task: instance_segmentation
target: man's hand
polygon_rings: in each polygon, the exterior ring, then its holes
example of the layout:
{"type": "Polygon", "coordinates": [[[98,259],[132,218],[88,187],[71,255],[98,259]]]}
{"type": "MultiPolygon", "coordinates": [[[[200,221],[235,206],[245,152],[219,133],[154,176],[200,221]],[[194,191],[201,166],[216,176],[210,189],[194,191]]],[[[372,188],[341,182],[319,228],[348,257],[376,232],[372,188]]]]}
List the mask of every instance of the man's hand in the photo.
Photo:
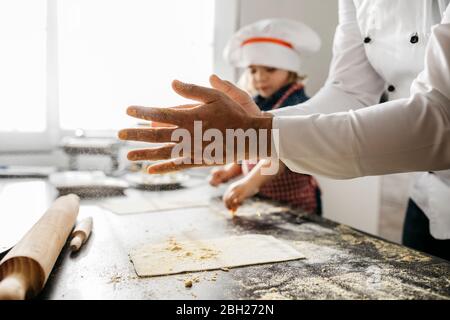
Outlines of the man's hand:
{"type": "Polygon", "coordinates": [[[212,75],[209,80],[212,87],[220,91],[226,95],[231,99],[237,103],[245,110],[247,114],[258,117],[264,116],[264,114],[259,108],[248,93],[240,89],[227,80],[223,80],[216,76],[217,75],[212,75]]]}
{"type": "MultiPolygon", "coordinates": [[[[254,158],[256,156],[250,153],[250,148],[227,150],[225,138],[227,129],[242,130],[254,129],[258,131],[265,128],[267,142],[265,153],[270,156],[270,147],[272,123],[272,117],[261,114],[251,99],[247,94],[230,83],[222,80],[215,76],[211,76],[210,81],[214,89],[175,81],[171,84],[175,92],[186,98],[201,102],[200,104],[192,104],[180,106],[173,108],[164,108],[132,106],[127,109],[127,114],[136,118],[160,122],[173,126],[167,127],[132,129],[125,129],[120,131],[118,135],[120,139],[125,140],[142,141],[156,143],[166,143],[160,147],[131,151],[128,155],[128,160],[167,160],[148,167],[148,173],[163,173],[188,168],[209,165],[213,165],[204,158],[202,151],[208,145],[210,141],[203,141],[203,133],[209,129],[213,129],[222,134],[222,141],[224,148],[219,156],[224,163],[244,159],[254,158]],[[190,134],[192,148],[177,159],[173,159],[173,151],[177,144],[172,142],[172,134],[181,129],[190,134]],[[195,137],[194,130],[194,121],[201,121],[201,137],[195,137]],[[201,138],[200,151],[194,148],[197,144],[194,138],[201,138]],[[202,159],[198,160],[199,153],[202,159]]],[[[256,142],[259,146],[260,137],[258,134],[256,142]]]]}

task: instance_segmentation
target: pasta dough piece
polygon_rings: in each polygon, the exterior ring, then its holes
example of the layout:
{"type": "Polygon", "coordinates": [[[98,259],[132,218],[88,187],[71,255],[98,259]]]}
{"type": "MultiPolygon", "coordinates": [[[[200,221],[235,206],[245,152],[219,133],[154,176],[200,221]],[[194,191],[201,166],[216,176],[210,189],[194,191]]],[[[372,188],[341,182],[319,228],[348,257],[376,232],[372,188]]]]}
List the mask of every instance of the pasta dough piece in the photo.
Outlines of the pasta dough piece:
{"type": "Polygon", "coordinates": [[[271,236],[254,234],[252,235],[232,236],[221,238],[186,241],[178,241],[172,238],[166,243],[144,245],[132,250],[130,256],[135,268],[136,272],[139,276],[157,276],[190,272],[210,270],[285,261],[301,259],[305,257],[286,243],[271,236]]]}
{"type": "Polygon", "coordinates": [[[172,210],[183,208],[206,207],[210,204],[208,200],[186,199],[180,199],[172,198],[172,199],[153,197],[122,197],[103,201],[100,205],[104,208],[116,214],[122,215],[161,211],[172,210]]]}

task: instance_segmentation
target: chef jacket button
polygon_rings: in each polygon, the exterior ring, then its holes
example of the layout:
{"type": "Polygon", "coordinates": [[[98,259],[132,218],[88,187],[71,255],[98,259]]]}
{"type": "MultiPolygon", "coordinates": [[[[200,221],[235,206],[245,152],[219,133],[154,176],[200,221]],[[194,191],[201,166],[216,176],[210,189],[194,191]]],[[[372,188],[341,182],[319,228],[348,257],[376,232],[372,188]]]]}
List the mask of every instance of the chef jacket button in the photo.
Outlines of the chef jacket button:
{"type": "Polygon", "coordinates": [[[410,43],[414,44],[418,42],[419,40],[418,34],[416,33],[412,35],[410,39],[410,43]]]}
{"type": "Polygon", "coordinates": [[[391,85],[389,85],[387,89],[390,93],[391,92],[395,91],[395,86],[391,85]]]}
{"type": "Polygon", "coordinates": [[[369,43],[373,40],[368,36],[364,38],[364,43],[368,44],[369,43]]]}

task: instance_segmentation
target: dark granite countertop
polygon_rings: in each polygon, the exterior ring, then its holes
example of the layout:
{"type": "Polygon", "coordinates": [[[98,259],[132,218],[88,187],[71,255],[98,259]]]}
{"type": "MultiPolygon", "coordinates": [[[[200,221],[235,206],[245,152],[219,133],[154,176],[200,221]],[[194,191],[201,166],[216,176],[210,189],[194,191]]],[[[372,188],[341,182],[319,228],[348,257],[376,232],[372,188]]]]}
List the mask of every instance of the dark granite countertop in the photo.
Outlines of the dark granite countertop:
{"type": "Polygon", "coordinates": [[[293,209],[258,212],[232,217],[216,198],[218,192],[203,183],[196,183],[192,187],[179,190],[159,192],[132,190],[150,197],[170,196],[179,199],[200,197],[212,198],[210,207],[192,208],[132,215],[117,215],[97,206],[98,200],[83,201],[80,211],[80,218],[91,215],[94,219],[94,230],[92,236],[79,253],[72,256],[66,247],[61,254],[44,290],[38,298],[43,299],[450,299],[450,263],[445,261],[369,235],[320,217],[305,215],[293,209]],[[147,278],[138,278],[127,254],[132,248],[142,244],[166,241],[170,236],[180,239],[210,238],[251,233],[272,235],[298,249],[307,259],[221,270],[147,278]],[[185,288],[184,281],[191,279],[197,279],[191,288],[185,288]]]}

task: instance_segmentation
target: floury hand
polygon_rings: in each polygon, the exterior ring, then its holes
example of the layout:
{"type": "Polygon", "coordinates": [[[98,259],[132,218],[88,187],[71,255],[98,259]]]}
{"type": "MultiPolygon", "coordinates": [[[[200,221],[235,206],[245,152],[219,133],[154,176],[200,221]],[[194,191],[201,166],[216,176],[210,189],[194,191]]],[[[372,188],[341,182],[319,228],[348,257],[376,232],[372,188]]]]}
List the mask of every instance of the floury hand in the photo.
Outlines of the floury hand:
{"type": "Polygon", "coordinates": [[[165,143],[160,147],[129,151],[128,160],[166,160],[148,167],[148,173],[163,173],[187,168],[228,163],[244,159],[251,159],[268,157],[271,153],[271,141],[272,117],[268,115],[263,115],[247,94],[230,83],[222,80],[213,75],[209,80],[215,89],[175,81],[171,84],[175,92],[186,98],[201,102],[201,104],[192,104],[168,108],[132,106],[127,109],[127,114],[137,118],[166,123],[177,127],[162,127],[139,129],[124,129],[119,132],[119,138],[125,140],[142,141],[156,143],[165,143]]]}

